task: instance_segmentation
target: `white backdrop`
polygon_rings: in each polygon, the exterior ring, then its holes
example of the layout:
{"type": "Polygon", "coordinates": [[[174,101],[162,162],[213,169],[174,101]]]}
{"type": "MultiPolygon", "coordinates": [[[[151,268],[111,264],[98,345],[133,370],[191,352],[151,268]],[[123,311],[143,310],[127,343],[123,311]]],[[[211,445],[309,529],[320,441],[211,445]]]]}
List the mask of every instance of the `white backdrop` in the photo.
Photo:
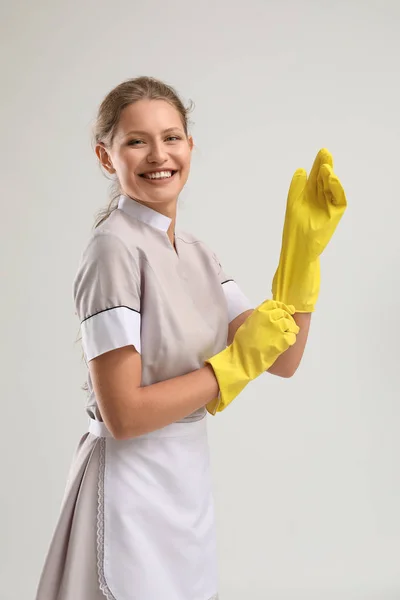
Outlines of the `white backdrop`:
{"type": "Polygon", "coordinates": [[[85,372],[76,338],[79,326],[72,302],[72,281],[96,213],[107,201],[107,182],[101,177],[90,144],[90,128],[98,105],[110,88],[129,77],[145,74],[160,77],[196,103],[193,129],[196,145],[191,178],[182,198],[178,225],[198,235],[216,251],[226,269],[256,304],[270,295],[270,284],[278,259],[286,195],[292,172],[300,166],[309,169],[319,147],[326,146],[333,153],[337,172],[347,192],[349,208],[322,262],[322,290],[303,363],[293,380],[262,376],[225,412],[209,422],[218,517],[221,600],[313,600],[396,599],[400,597],[400,514],[398,361],[399,235],[399,131],[400,3],[396,1],[248,0],[139,2],[135,0],[7,1],[1,1],[1,302],[1,413],[0,600],[32,599],[57,517],[72,454],[86,426],[83,385],[85,372]]]}

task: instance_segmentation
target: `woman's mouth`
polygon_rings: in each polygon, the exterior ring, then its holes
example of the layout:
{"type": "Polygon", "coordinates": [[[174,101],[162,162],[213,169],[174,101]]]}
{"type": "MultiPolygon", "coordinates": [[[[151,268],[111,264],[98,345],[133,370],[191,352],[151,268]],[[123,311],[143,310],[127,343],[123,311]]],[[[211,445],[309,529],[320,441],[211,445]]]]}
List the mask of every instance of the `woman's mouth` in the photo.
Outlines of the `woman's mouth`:
{"type": "Polygon", "coordinates": [[[164,170],[160,171],[149,172],[141,174],[140,173],[140,177],[150,182],[159,182],[163,181],[163,182],[171,180],[177,172],[176,170],[164,170]]]}

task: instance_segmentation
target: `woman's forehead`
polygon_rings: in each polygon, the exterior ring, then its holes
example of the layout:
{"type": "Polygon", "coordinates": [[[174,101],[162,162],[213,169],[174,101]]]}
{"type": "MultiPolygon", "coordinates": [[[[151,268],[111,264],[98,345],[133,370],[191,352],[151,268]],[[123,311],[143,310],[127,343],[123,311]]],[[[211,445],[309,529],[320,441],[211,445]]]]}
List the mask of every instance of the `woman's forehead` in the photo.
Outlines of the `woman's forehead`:
{"type": "Polygon", "coordinates": [[[169,130],[176,128],[182,129],[182,121],[179,112],[169,103],[163,100],[140,100],[128,106],[122,111],[118,127],[119,133],[125,135],[130,131],[154,133],[169,130]]]}

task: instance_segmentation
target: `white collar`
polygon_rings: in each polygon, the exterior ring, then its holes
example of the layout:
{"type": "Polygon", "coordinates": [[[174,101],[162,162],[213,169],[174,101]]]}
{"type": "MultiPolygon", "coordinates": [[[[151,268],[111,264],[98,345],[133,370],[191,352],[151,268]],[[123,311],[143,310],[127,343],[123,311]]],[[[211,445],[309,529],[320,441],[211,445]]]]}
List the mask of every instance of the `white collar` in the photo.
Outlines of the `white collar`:
{"type": "Polygon", "coordinates": [[[136,219],[156,228],[164,232],[167,232],[172,221],[172,219],[158,212],[147,206],[143,205],[127,196],[121,194],[118,204],[118,208],[136,219]]]}

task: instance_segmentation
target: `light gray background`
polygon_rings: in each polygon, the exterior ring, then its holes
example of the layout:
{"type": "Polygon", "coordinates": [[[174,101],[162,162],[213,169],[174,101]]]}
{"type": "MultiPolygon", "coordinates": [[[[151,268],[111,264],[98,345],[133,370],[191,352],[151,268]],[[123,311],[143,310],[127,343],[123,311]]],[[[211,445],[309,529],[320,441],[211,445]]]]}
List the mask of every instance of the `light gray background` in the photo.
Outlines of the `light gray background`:
{"type": "Polygon", "coordinates": [[[320,146],[329,147],[348,196],[349,209],[322,261],[322,291],[304,361],[296,377],[287,381],[267,376],[258,379],[227,411],[210,422],[217,509],[222,600],[339,600],[400,598],[400,516],[398,355],[399,237],[399,121],[400,3],[395,1],[204,1],[160,0],[151,2],[94,0],[1,2],[1,383],[1,518],[0,600],[32,599],[57,516],[72,455],[85,426],[84,368],[76,338],[79,327],[72,301],[72,282],[95,215],[107,200],[107,184],[100,174],[90,144],[90,129],[98,104],[109,89],[127,77],[145,74],[161,77],[196,102],[193,131],[196,144],[191,179],[182,197],[179,225],[201,236],[219,255],[226,269],[256,304],[270,295],[270,284],[278,259],[287,188],[293,171],[300,166],[309,169],[320,146]]]}

